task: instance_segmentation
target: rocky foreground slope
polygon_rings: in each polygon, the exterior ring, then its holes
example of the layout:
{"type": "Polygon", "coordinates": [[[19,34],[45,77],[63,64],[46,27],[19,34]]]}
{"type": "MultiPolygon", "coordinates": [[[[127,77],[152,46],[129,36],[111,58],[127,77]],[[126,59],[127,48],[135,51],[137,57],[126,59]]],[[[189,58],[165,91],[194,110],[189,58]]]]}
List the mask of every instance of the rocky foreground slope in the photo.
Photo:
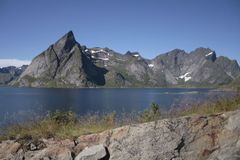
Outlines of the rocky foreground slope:
{"type": "Polygon", "coordinates": [[[17,160],[21,159],[32,160],[74,160],[130,160],[201,160],[205,159],[212,160],[240,160],[240,110],[237,111],[207,116],[195,116],[172,119],[167,119],[149,123],[126,126],[96,134],[82,136],[73,141],[69,140],[58,141],[51,139],[34,140],[28,139],[23,139],[4,141],[0,143],[0,159],[4,159],[17,160]]]}
{"type": "Polygon", "coordinates": [[[85,46],[81,45],[76,41],[72,31],[70,31],[55,43],[51,45],[48,49],[33,59],[32,62],[22,74],[16,83],[13,83],[17,86],[38,87],[161,87],[184,86],[217,86],[231,83],[231,82],[240,77],[240,68],[236,60],[231,60],[226,57],[217,57],[216,52],[208,48],[198,48],[192,52],[188,53],[183,50],[177,49],[171,51],[160,55],[151,60],[143,58],[138,52],[128,52],[124,54],[118,53],[108,48],[88,48],[85,46]]]}

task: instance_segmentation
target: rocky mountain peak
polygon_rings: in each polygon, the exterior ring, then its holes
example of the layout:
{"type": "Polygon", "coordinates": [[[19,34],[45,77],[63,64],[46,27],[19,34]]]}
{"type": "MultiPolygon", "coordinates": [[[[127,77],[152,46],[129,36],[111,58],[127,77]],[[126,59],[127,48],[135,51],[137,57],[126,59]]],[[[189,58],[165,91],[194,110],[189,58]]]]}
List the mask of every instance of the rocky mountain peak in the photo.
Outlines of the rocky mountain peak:
{"type": "Polygon", "coordinates": [[[213,51],[209,52],[209,53],[205,55],[206,59],[211,61],[214,62],[217,58],[215,51],[213,51]]]}
{"type": "Polygon", "coordinates": [[[185,53],[185,51],[180,49],[175,49],[167,53],[170,54],[174,54],[185,53]]]}
{"type": "Polygon", "coordinates": [[[193,51],[190,53],[195,53],[193,54],[204,56],[212,52],[215,52],[213,50],[209,48],[200,47],[198,48],[197,48],[193,51]]]}
{"type": "Polygon", "coordinates": [[[198,57],[198,59],[203,59],[203,58],[210,61],[215,62],[217,58],[217,56],[214,50],[213,50],[209,48],[200,47],[191,52],[195,57],[198,57]]]}
{"type": "Polygon", "coordinates": [[[197,48],[193,51],[198,52],[205,52],[214,51],[209,48],[203,47],[199,47],[197,48]]]}
{"type": "Polygon", "coordinates": [[[140,55],[140,53],[138,52],[134,52],[128,51],[124,54],[127,55],[135,57],[139,57],[140,55]]]}
{"type": "Polygon", "coordinates": [[[62,50],[67,51],[65,52],[69,52],[76,43],[77,45],[77,41],[75,39],[74,35],[72,31],[70,31],[67,33],[57,41],[54,45],[54,49],[57,53],[58,52],[62,50]]]}

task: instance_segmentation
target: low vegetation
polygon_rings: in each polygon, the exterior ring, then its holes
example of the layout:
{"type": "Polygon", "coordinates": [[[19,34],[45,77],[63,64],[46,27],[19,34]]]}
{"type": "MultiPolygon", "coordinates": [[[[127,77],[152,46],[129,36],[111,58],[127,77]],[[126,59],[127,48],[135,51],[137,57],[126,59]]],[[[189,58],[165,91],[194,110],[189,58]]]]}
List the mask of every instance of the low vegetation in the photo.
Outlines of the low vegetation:
{"type": "Polygon", "coordinates": [[[147,122],[159,120],[161,118],[161,114],[159,105],[155,103],[152,103],[150,107],[151,108],[146,109],[141,115],[140,113],[139,121],[142,122],[147,122]]]}
{"type": "Polygon", "coordinates": [[[166,112],[162,112],[160,107],[158,104],[152,103],[150,107],[143,112],[139,114],[129,115],[123,116],[119,121],[115,112],[104,115],[89,115],[78,117],[74,112],[70,111],[67,112],[59,111],[48,113],[46,117],[39,120],[34,121],[23,124],[13,125],[4,129],[2,129],[0,139],[12,139],[28,137],[37,138],[49,138],[64,139],[68,138],[73,139],[79,136],[94,133],[98,133],[110,129],[124,125],[135,123],[141,123],[145,122],[154,121],[164,118],[184,116],[196,114],[206,115],[207,114],[212,114],[240,109],[240,95],[239,95],[230,99],[222,99],[214,102],[210,102],[203,104],[185,108],[183,107],[179,110],[172,111],[167,113],[166,112]]]}
{"type": "Polygon", "coordinates": [[[34,82],[35,80],[36,82],[36,78],[33,77],[28,75],[25,75],[23,78],[25,79],[30,83],[34,82]]]}
{"type": "Polygon", "coordinates": [[[11,139],[28,137],[37,138],[52,138],[63,139],[68,138],[73,139],[79,136],[88,134],[101,132],[105,130],[110,129],[115,127],[116,117],[116,113],[111,113],[107,115],[103,116],[99,116],[95,115],[89,116],[78,117],[74,112],[70,111],[65,112],[63,111],[55,111],[57,112],[52,112],[48,114],[45,118],[31,122],[28,122],[23,124],[13,125],[4,129],[0,139],[11,139]]]}
{"type": "Polygon", "coordinates": [[[176,111],[178,117],[179,116],[184,116],[196,114],[205,115],[218,113],[232,111],[239,109],[240,109],[240,95],[237,95],[237,96],[230,98],[226,98],[218,99],[217,101],[211,102],[207,102],[202,104],[194,105],[190,107],[182,108],[178,111],[176,111]]]}

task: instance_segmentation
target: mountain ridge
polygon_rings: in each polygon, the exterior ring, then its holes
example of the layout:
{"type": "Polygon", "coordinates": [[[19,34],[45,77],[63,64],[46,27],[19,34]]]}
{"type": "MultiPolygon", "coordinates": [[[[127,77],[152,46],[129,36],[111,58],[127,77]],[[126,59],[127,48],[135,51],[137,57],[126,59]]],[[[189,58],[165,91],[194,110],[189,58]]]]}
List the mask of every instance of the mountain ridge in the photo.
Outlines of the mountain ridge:
{"type": "Polygon", "coordinates": [[[34,58],[32,62],[20,76],[17,81],[13,83],[15,86],[26,87],[75,87],[79,88],[86,87],[175,87],[182,86],[186,87],[209,86],[216,86],[229,84],[240,76],[240,67],[236,60],[230,60],[229,58],[221,56],[217,57],[216,52],[212,49],[200,47],[188,53],[180,49],[176,49],[159,55],[152,59],[146,59],[141,56],[139,52],[133,52],[129,51],[124,54],[119,53],[109,48],[101,48],[99,47],[89,48],[77,42],[72,31],[71,30],[40,54],[34,58]]]}
{"type": "Polygon", "coordinates": [[[27,67],[27,65],[24,65],[20,67],[11,66],[5,67],[0,68],[0,85],[6,85],[6,84],[14,82],[21,74],[27,67]]]}

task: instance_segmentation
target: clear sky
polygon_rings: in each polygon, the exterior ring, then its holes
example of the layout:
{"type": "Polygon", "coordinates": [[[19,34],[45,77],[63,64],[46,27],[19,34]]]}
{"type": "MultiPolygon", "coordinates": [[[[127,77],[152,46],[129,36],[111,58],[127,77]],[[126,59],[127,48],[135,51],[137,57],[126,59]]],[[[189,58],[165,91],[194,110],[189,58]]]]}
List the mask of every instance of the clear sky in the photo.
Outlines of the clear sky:
{"type": "Polygon", "coordinates": [[[69,30],[73,31],[78,42],[89,47],[108,47],[121,53],[128,51],[139,51],[143,57],[152,58],[160,54],[171,50],[177,48],[183,49],[188,52],[198,47],[208,47],[216,51],[218,55],[225,55],[240,62],[240,0],[64,0],[0,0],[0,59],[13,59],[30,60],[40,53],[57,40],[69,30]]]}

